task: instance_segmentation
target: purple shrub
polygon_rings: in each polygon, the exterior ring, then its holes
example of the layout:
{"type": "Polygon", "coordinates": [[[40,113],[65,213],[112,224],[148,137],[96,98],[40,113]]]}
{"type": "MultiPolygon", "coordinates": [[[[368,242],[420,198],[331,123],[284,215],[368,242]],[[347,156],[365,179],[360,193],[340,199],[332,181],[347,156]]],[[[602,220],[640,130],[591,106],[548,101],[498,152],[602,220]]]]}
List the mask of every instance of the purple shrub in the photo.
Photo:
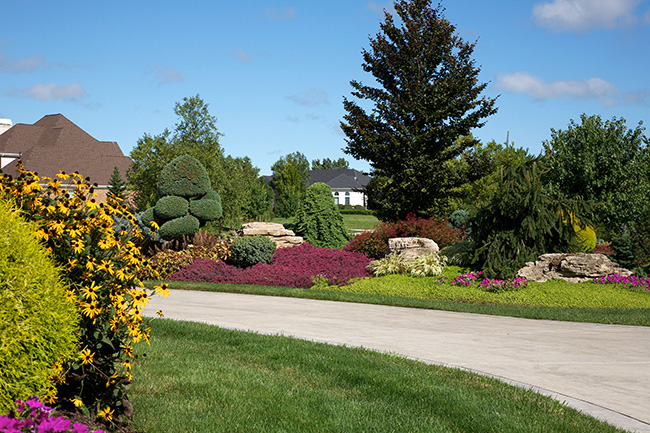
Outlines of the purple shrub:
{"type": "Polygon", "coordinates": [[[325,248],[316,248],[306,243],[296,247],[278,249],[269,264],[259,263],[248,268],[237,268],[223,262],[204,259],[197,259],[190,265],[184,267],[167,279],[174,281],[208,282],[215,283],[245,284],[302,288],[308,288],[312,286],[312,278],[319,276],[326,278],[329,284],[345,285],[353,278],[370,277],[371,273],[366,269],[371,260],[362,253],[325,248]]]}

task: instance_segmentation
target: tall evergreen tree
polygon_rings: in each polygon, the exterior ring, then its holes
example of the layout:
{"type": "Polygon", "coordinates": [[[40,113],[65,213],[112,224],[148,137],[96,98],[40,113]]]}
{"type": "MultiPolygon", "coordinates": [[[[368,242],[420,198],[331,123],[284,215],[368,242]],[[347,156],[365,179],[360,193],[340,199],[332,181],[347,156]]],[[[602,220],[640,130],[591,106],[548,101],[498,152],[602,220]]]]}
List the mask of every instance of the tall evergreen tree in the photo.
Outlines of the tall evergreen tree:
{"type": "Polygon", "coordinates": [[[440,214],[440,203],[449,189],[458,186],[452,177],[448,175],[445,162],[456,158],[475,143],[467,140],[454,144],[459,136],[468,136],[473,128],[481,127],[484,123],[483,119],[496,112],[494,99],[479,96],[487,85],[478,81],[479,69],[472,59],[475,43],[464,42],[455,32],[455,27],[444,16],[442,6],[430,7],[431,0],[401,0],[394,3],[400,26],[396,24],[393,16],[386,12],[380,33],[370,40],[370,50],[362,50],[364,71],[371,73],[380,87],[368,86],[352,80],[353,96],[374,106],[369,114],[356,102],[344,98],[345,117],[340,125],[347,137],[347,146],[344,151],[356,158],[369,161],[373,171],[373,180],[368,187],[370,205],[380,218],[391,220],[402,218],[411,212],[424,216],[440,214]]]}
{"type": "Polygon", "coordinates": [[[121,175],[118,167],[114,166],[113,172],[109,180],[109,185],[108,192],[115,197],[122,199],[126,199],[125,189],[126,191],[126,184],[121,175]]]}

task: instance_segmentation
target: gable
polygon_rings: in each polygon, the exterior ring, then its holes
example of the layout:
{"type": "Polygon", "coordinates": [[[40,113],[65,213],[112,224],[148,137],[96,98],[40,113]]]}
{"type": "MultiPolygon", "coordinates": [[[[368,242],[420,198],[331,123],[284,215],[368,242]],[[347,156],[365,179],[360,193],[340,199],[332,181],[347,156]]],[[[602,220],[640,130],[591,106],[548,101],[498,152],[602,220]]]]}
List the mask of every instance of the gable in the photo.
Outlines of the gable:
{"type": "MultiPolygon", "coordinates": [[[[70,172],[78,172],[100,186],[107,185],[116,165],[119,169],[122,177],[126,179],[126,173],[131,164],[131,159],[124,155],[116,142],[108,142],[98,141],[61,114],[47,115],[32,125],[24,124],[16,124],[0,136],[0,154],[20,154],[25,169],[36,172],[42,176],[54,177],[59,171],[70,172]]],[[[5,170],[16,166],[11,163],[5,170]]]]}

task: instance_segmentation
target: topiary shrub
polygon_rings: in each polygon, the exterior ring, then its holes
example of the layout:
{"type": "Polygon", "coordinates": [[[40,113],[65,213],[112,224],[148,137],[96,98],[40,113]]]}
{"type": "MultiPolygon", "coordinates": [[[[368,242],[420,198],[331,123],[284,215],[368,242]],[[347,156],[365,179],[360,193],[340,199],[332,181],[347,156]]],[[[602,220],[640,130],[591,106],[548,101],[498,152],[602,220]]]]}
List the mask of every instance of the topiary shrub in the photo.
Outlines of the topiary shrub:
{"type": "Polygon", "coordinates": [[[210,180],[207,172],[202,164],[194,158],[188,155],[183,155],[174,159],[165,165],[159,176],[158,187],[158,191],[159,197],[174,195],[187,198],[200,197],[204,196],[211,188],[210,180]]]}
{"type": "Polygon", "coordinates": [[[349,239],[342,217],[336,205],[333,197],[331,188],[323,182],[316,182],[307,189],[304,199],[299,208],[295,218],[296,219],[295,226],[297,234],[303,237],[307,242],[316,247],[339,248],[343,248],[347,243],[349,239]]]}
{"type": "Polygon", "coordinates": [[[11,208],[6,202],[0,201],[0,296],[0,414],[6,413],[17,399],[26,399],[34,395],[52,399],[56,393],[50,377],[57,374],[52,368],[62,369],[62,361],[69,361],[76,355],[79,315],[73,302],[66,297],[66,287],[60,278],[57,269],[44,249],[33,235],[37,228],[11,213],[11,208]]]}
{"type": "Polygon", "coordinates": [[[267,263],[271,260],[276,249],[276,244],[269,238],[259,235],[253,236],[243,236],[235,238],[230,246],[230,255],[229,262],[235,266],[242,268],[250,267],[258,263],[267,263]]]}
{"type": "Polygon", "coordinates": [[[154,215],[156,220],[169,220],[186,216],[190,207],[190,203],[184,198],[180,196],[166,196],[160,198],[157,202],[154,208],[154,215]]]}
{"type": "Polygon", "coordinates": [[[160,227],[158,234],[163,241],[170,241],[195,234],[206,222],[217,220],[222,216],[221,200],[219,194],[212,190],[210,180],[204,167],[199,161],[187,155],[183,155],[174,159],[163,168],[159,178],[158,189],[159,199],[154,208],[153,216],[155,221],[160,227]]]}
{"type": "Polygon", "coordinates": [[[214,220],[220,218],[222,215],[222,209],[220,200],[216,200],[205,198],[198,200],[191,200],[189,207],[189,212],[198,219],[203,222],[214,220]]]}
{"type": "Polygon", "coordinates": [[[167,221],[161,225],[158,234],[164,240],[180,238],[184,236],[190,236],[196,233],[200,227],[200,223],[198,219],[191,215],[185,215],[185,216],[167,221]]]}

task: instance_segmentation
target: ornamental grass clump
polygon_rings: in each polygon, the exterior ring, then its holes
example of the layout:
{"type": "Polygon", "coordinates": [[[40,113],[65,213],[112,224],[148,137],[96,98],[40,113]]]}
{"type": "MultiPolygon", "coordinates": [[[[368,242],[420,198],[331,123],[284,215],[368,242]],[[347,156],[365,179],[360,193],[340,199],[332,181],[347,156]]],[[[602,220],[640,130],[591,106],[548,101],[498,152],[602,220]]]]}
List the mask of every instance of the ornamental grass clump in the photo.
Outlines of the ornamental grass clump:
{"type": "MultiPolygon", "coordinates": [[[[29,219],[37,226],[36,235],[42,242],[59,268],[61,277],[68,287],[67,296],[73,300],[81,313],[79,337],[79,352],[73,361],[63,364],[53,380],[56,385],[59,407],[73,410],[77,408],[92,419],[98,417],[115,424],[124,423],[132,414],[132,407],[128,400],[126,387],[132,380],[133,343],[149,340],[149,329],[143,321],[142,312],[150,297],[156,293],[166,296],[167,286],[159,285],[150,290],[144,288],[136,273],[148,266],[138,245],[144,239],[134,217],[122,204],[119,198],[109,197],[107,203],[99,204],[94,199],[96,186],[77,173],[70,174],[60,173],[53,178],[39,177],[36,173],[24,170],[19,166],[20,177],[14,178],[6,174],[0,175],[0,196],[12,201],[25,219],[29,219]],[[114,229],[115,220],[121,218],[130,221],[130,228],[114,229]]],[[[55,396],[50,396],[46,403],[51,404],[57,401],[55,396]]]]}
{"type": "Polygon", "coordinates": [[[376,276],[381,276],[393,274],[398,274],[409,275],[417,277],[433,276],[437,276],[442,274],[447,261],[446,257],[435,253],[431,253],[411,260],[406,260],[399,254],[392,254],[387,257],[377,260],[372,261],[368,266],[369,270],[376,276]]]}

